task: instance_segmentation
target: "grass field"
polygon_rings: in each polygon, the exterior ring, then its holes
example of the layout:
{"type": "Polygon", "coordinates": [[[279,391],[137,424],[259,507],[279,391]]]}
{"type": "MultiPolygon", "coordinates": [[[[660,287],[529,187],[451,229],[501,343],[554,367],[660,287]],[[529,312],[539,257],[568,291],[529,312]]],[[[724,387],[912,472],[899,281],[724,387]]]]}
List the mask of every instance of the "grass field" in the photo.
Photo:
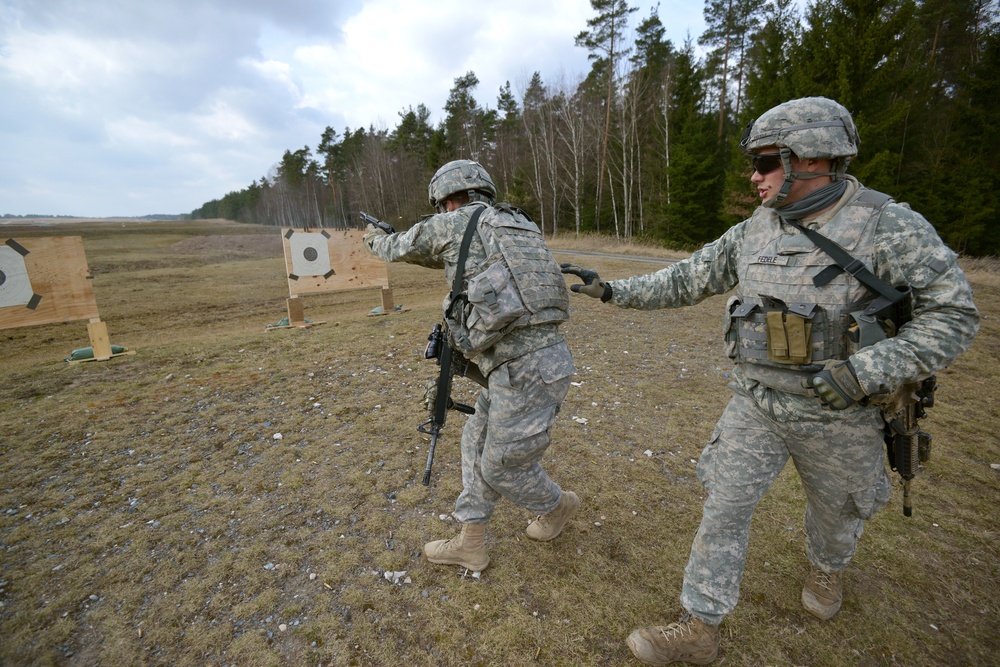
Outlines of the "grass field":
{"type": "MultiPolygon", "coordinates": [[[[676,620],[682,573],[704,498],[694,464],[727,400],[727,367],[721,347],[722,297],[680,311],[622,311],[585,297],[574,297],[572,319],[565,327],[579,372],[557,422],[545,466],[556,480],[582,497],[581,513],[558,540],[540,545],[523,536],[530,516],[510,504],[501,504],[487,532],[492,564],[479,578],[421,560],[421,545],[458,531],[447,516],[460,489],[458,443],[463,416],[452,412],[438,447],[431,487],[420,485],[428,444],[415,428],[426,418],[420,397],[437,368],[421,356],[446,288],[442,273],[400,264],[388,267],[395,300],[405,312],[371,318],[381,299],[376,289],[305,297],[305,316],[321,326],[264,331],[285,316],[285,268],[277,229],[204,221],[183,223],[90,223],[0,228],[5,239],[44,234],[83,236],[98,305],[113,342],[136,352],[104,362],[65,364],[71,350],[89,345],[85,322],[0,330],[0,665],[386,665],[636,665],[623,640],[634,627],[676,620]]],[[[740,605],[724,624],[720,666],[1000,665],[1000,521],[996,507],[1000,494],[996,360],[1000,353],[1000,272],[995,261],[964,262],[984,319],[973,349],[939,375],[940,391],[924,427],[934,435],[934,457],[914,483],[914,516],[903,518],[898,485],[890,505],[870,522],[846,579],[845,605],[831,622],[816,621],[802,609],[798,597],[807,567],[802,526],[804,499],[793,469],[786,470],[756,511],[740,605]]],[[[636,251],[606,242],[565,238],[552,242],[558,259],[596,268],[607,279],[654,271],[657,264],[570,254],[570,250],[636,251]]],[[[473,400],[475,387],[462,379],[455,398],[473,400]]],[[[646,248],[645,256],[679,256],[646,248]]]]}

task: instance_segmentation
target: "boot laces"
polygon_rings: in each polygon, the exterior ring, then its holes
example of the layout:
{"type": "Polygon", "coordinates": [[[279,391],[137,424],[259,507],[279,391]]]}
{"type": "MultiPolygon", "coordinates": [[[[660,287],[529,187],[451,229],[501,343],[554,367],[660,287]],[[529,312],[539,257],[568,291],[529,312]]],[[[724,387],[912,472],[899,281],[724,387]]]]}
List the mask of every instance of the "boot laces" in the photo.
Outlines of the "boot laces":
{"type": "Polygon", "coordinates": [[[833,592],[835,587],[834,584],[834,576],[821,570],[817,569],[815,580],[818,586],[827,591],[833,592]]]}
{"type": "Polygon", "coordinates": [[[675,639],[694,634],[693,627],[694,619],[691,614],[685,614],[679,621],[672,623],[665,627],[661,627],[660,631],[664,639],[669,642],[675,639]]]}

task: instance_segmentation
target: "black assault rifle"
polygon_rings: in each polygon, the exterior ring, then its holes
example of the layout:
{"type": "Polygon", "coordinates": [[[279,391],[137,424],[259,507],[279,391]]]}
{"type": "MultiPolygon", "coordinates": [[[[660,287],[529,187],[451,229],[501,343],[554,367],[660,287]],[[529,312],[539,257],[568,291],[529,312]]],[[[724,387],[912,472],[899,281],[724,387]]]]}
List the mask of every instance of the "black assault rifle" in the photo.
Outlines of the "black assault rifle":
{"type": "Polygon", "coordinates": [[[423,486],[429,486],[431,472],[437,440],[446,420],[447,410],[454,409],[466,414],[475,414],[475,409],[471,406],[453,401],[450,395],[452,375],[452,351],[445,338],[439,322],[428,336],[428,342],[424,354],[425,359],[436,359],[440,369],[433,401],[430,418],[418,427],[419,432],[427,434],[431,437],[428,455],[422,482],[423,486]]]}
{"type": "Polygon", "coordinates": [[[901,475],[903,487],[903,514],[908,517],[912,515],[912,505],[910,489],[911,482],[921,468],[920,464],[929,461],[931,448],[931,435],[919,428],[918,421],[926,416],[925,408],[934,407],[934,393],[937,387],[935,376],[930,376],[917,385],[907,385],[906,395],[902,396],[903,405],[893,415],[883,411],[885,422],[884,436],[890,467],[901,475]]]}
{"type": "Polygon", "coordinates": [[[382,221],[375,217],[362,211],[360,213],[360,217],[365,223],[370,224],[380,229],[388,234],[394,234],[395,232],[394,228],[386,222],[382,221]]]}

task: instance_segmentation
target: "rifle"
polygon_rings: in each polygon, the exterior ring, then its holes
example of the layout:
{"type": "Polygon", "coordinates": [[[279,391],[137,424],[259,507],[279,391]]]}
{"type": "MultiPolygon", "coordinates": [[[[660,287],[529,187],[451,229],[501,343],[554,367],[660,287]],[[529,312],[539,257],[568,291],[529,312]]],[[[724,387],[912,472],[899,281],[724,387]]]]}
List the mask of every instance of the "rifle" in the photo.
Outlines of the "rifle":
{"type": "Polygon", "coordinates": [[[452,351],[444,337],[441,324],[437,323],[428,336],[428,343],[423,354],[426,359],[436,359],[440,369],[430,418],[418,427],[418,431],[431,436],[430,446],[422,482],[423,486],[429,486],[431,472],[437,440],[445,423],[448,409],[454,409],[466,414],[474,414],[475,410],[472,406],[452,401],[450,394],[452,375],[452,351]]]}
{"type": "Polygon", "coordinates": [[[925,409],[933,406],[937,385],[935,376],[930,376],[918,384],[907,385],[901,399],[903,405],[892,414],[884,412],[885,423],[884,438],[891,469],[899,473],[903,484],[903,514],[908,517],[912,516],[911,482],[921,468],[920,464],[929,461],[931,446],[931,435],[919,429],[918,420],[926,416],[925,409]]]}
{"type": "MultiPolygon", "coordinates": [[[[437,323],[428,337],[428,344],[425,349],[424,358],[436,358],[440,368],[430,419],[418,427],[418,431],[432,436],[422,484],[428,487],[436,444],[441,429],[445,423],[447,410],[451,408],[467,414],[474,414],[476,409],[467,405],[453,402],[450,397],[453,359],[452,349],[444,335],[441,324],[437,323]]],[[[484,208],[478,207],[471,217],[464,233],[456,266],[454,279],[449,298],[449,303],[454,303],[461,293],[465,266],[472,238],[477,227],[479,218],[484,208]]],[[[468,361],[461,355],[457,355],[455,360],[460,375],[466,375],[486,387],[486,382],[476,364],[468,361]]]]}
{"type": "Polygon", "coordinates": [[[385,222],[380,220],[377,218],[362,211],[360,213],[360,217],[366,224],[370,224],[382,230],[387,234],[394,234],[395,230],[392,226],[385,222]]]}

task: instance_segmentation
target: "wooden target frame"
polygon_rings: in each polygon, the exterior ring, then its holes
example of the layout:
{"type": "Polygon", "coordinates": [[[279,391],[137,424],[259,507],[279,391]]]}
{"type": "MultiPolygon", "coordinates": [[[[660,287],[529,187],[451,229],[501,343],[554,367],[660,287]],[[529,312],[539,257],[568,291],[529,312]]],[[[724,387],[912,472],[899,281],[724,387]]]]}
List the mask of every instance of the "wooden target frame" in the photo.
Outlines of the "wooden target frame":
{"type": "Polygon", "coordinates": [[[93,350],[93,360],[104,360],[130,352],[113,354],[106,326],[100,319],[81,236],[58,236],[60,237],[7,238],[0,247],[0,329],[4,329],[66,322],[88,319],[88,332],[93,350]]]}
{"type": "Polygon", "coordinates": [[[363,246],[364,231],[351,229],[308,229],[282,228],[281,231],[289,293],[287,301],[288,325],[268,326],[267,329],[315,326],[324,322],[309,322],[305,320],[301,297],[312,294],[363,289],[380,288],[382,298],[382,313],[394,312],[386,262],[366,252],[363,246]]]}

